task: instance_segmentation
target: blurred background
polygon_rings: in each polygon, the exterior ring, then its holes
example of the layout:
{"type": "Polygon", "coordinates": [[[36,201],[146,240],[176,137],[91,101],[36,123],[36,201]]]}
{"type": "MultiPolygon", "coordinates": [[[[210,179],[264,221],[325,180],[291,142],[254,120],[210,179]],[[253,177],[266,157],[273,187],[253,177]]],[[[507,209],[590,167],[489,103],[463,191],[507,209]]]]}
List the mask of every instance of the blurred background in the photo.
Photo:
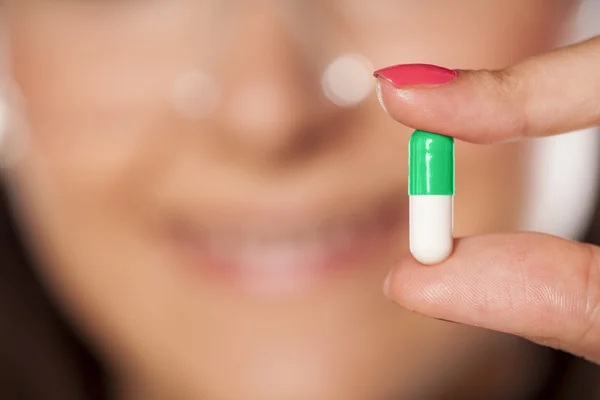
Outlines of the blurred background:
{"type": "MultiPolygon", "coordinates": [[[[81,304],[77,304],[72,308],[66,307],[69,311],[65,313],[57,311],[57,299],[44,290],[47,283],[44,275],[40,274],[38,270],[23,267],[33,265],[36,261],[35,256],[22,251],[24,247],[23,238],[30,239],[24,235],[20,235],[20,228],[15,219],[15,205],[9,202],[7,193],[0,193],[1,204],[0,209],[0,253],[3,257],[0,261],[0,399],[15,400],[72,400],[87,399],[91,400],[113,398],[111,395],[115,385],[114,372],[106,367],[109,363],[103,362],[106,354],[91,346],[72,330],[71,312],[75,314],[74,310],[81,304]]],[[[596,128],[554,138],[547,138],[536,141],[532,148],[533,156],[531,160],[531,164],[527,170],[531,184],[534,189],[527,203],[528,210],[527,218],[523,223],[525,229],[533,229],[571,238],[578,238],[585,237],[586,241],[600,245],[600,157],[600,139],[596,128]]],[[[223,301],[217,296],[215,302],[227,311],[231,305],[230,313],[247,324],[242,326],[249,332],[253,332],[259,324],[254,321],[261,321],[274,332],[285,332],[292,331],[299,325],[298,336],[314,338],[320,335],[326,337],[330,331],[344,331],[342,337],[330,335],[333,339],[321,348],[324,354],[331,349],[336,349],[340,342],[347,345],[345,353],[354,355],[354,349],[363,349],[371,345],[385,361],[379,364],[391,365],[396,368],[396,364],[384,357],[392,352],[386,345],[386,340],[393,341],[387,336],[381,338],[381,349],[377,348],[380,343],[377,336],[375,340],[368,341],[373,337],[368,336],[368,327],[382,325],[384,329],[388,327],[382,321],[387,321],[392,313],[398,313],[395,309],[390,308],[380,312],[378,307],[380,306],[379,299],[375,300],[361,293],[360,295],[348,295],[345,303],[334,296],[325,295],[316,299],[306,309],[302,309],[294,316],[298,319],[293,319],[289,322],[273,311],[277,307],[269,306],[264,309],[274,312],[271,315],[267,312],[263,315],[256,304],[252,304],[241,311],[237,310],[239,305],[232,300],[223,301]],[[318,324],[311,321],[303,326],[302,322],[308,321],[305,316],[309,314],[319,315],[321,319],[318,324]],[[351,316],[365,314],[370,317],[357,322],[351,316]],[[360,332],[355,337],[352,328],[360,332]],[[329,321],[339,322],[339,326],[334,323],[329,321]],[[371,314],[377,316],[370,319],[371,314]],[[364,328],[366,333],[359,330],[364,328]],[[257,316],[255,320],[251,316],[257,316]],[[300,330],[306,328],[306,332],[300,330]],[[364,303],[368,305],[363,308],[364,303]],[[341,322],[337,321],[338,316],[341,322]],[[339,306],[339,310],[334,307],[339,306]],[[369,309],[370,305],[374,308],[369,309]]],[[[233,118],[220,121],[219,129],[229,132],[243,131],[249,125],[256,123],[253,127],[260,126],[263,111],[270,107],[276,110],[281,104],[297,106],[297,114],[293,114],[290,118],[295,123],[304,123],[304,119],[310,119],[310,123],[305,123],[302,127],[303,132],[311,131],[314,125],[318,126],[320,133],[329,133],[328,128],[338,123],[346,117],[345,111],[338,110],[348,110],[364,101],[370,107],[377,107],[372,85],[371,68],[383,65],[371,65],[370,60],[363,58],[352,52],[344,53],[329,64],[325,63],[324,71],[319,82],[318,90],[322,90],[324,95],[328,102],[325,117],[319,114],[318,118],[309,112],[305,111],[311,108],[303,103],[299,105],[293,102],[287,97],[279,98],[275,96],[270,97],[269,93],[259,92],[258,100],[251,98],[258,93],[253,91],[237,104],[243,104],[243,107],[237,107],[244,112],[235,115],[240,119],[232,122],[233,118]],[[250,123],[245,118],[249,115],[258,117],[254,119],[249,117],[250,123]]],[[[559,352],[541,352],[540,360],[545,363],[548,371],[547,382],[541,392],[536,398],[540,400],[583,400],[600,399],[600,368],[585,361],[559,352]]],[[[138,348],[132,345],[133,350],[127,355],[133,358],[141,348],[145,350],[159,348],[165,349],[166,354],[178,352],[202,355],[202,351],[209,353],[212,348],[202,348],[198,349],[188,346],[184,339],[194,339],[194,335],[185,336],[165,336],[168,340],[148,343],[143,342],[146,336],[151,336],[152,329],[143,326],[144,318],[144,311],[151,309],[154,304],[149,302],[145,304],[142,300],[138,307],[139,315],[129,309],[128,298],[118,299],[119,290],[127,293],[131,288],[138,289],[134,284],[138,281],[128,281],[116,283],[110,280],[112,276],[106,277],[99,275],[98,281],[105,279],[104,283],[108,282],[107,286],[112,290],[114,285],[115,299],[107,299],[101,302],[87,304],[85,300],[80,301],[94,311],[101,309],[104,303],[111,303],[114,307],[112,314],[119,315],[122,308],[126,317],[122,318],[127,321],[139,318],[141,329],[134,329],[138,335],[134,339],[128,338],[132,342],[145,343],[146,347],[138,348]],[[185,343],[182,349],[177,347],[179,343],[185,343]],[[124,289],[121,286],[131,286],[124,289]],[[194,353],[197,349],[198,353],[194,353]]],[[[189,120],[197,121],[205,117],[205,113],[214,112],[213,104],[217,96],[216,83],[203,74],[189,74],[183,76],[174,86],[171,106],[175,109],[179,116],[183,116],[189,120]],[[198,94],[198,88],[202,88],[203,94],[199,99],[198,94]]],[[[34,66],[28,66],[22,74],[26,75],[37,68],[41,75],[48,71],[50,77],[53,73],[64,78],[66,82],[52,82],[44,87],[44,94],[48,93],[48,97],[41,96],[39,103],[32,105],[44,109],[39,104],[43,104],[60,113],[65,111],[60,108],[61,104],[55,104],[47,99],[53,100],[51,93],[60,93],[67,85],[71,76],[69,71],[60,71],[60,63],[53,64],[53,51],[44,54],[46,58],[40,57],[41,62],[33,62],[34,66]],[[48,100],[48,104],[43,103],[48,100]]],[[[428,346],[419,347],[419,339],[426,338],[433,342],[441,337],[453,335],[457,342],[447,347],[453,350],[471,339],[470,336],[462,342],[460,339],[462,334],[460,330],[452,330],[453,328],[446,326],[440,327],[438,322],[425,322],[423,327],[418,327],[418,323],[414,323],[411,316],[405,318],[416,326],[415,342],[407,341],[403,350],[412,350],[416,353],[421,352],[425,355],[428,346]],[[439,333],[430,334],[431,329],[440,329],[439,333]],[[417,343],[414,349],[411,348],[410,343],[417,343]]],[[[565,44],[581,40],[596,35],[600,33],[600,1],[588,0],[583,2],[575,24],[576,29],[570,37],[565,40],[565,44]]],[[[136,86],[135,78],[143,77],[146,69],[142,68],[136,73],[132,74],[134,83],[130,82],[120,81],[116,77],[109,74],[102,75],[104,66],[97,63],[90,62],[87,78],[92,77],[101,83],[105,78],[107,83],[128,87],[133,87],[141,93],[140,98],[150,97],[154,88],[142,85],[136,86]]],[[[63,169],[75,174],[73,166],[81,166],[84,171],[88,166],[91,171],[89,175],[90,182],[97,178],[100,186],[103,180],[93,174],[95,158],[78,155],[72,165],[66,164],[62,165],[63,169]]],[[[448,360],[444,359],[438,362],[439,351],[428,359],[431,364],[424,363],[420,368],[435,368],[453,370],[455,365],[451,356],[454,352],[447,350],[448,360]]],[[[231,364],[218,364],[219,356],[217,354],[214,370],[225,367],[239,368],[237,372],[242,371],[253,370],[254,364],[245,364],[239,361],[242,357],[235,353],[229,360],[224,356],[225,361],[231,361],[231,364]]],[[[290,51],[291,57],[287,52],[288,48],[280,46],[278,56],[283,59],[287,55],[291,60],[278,61],[286,68],[280,68],[286,70],[278,77],[283,81],[287,78],[286,73],[293,69],[296,54],[290,51]]],[[[257,152],[259,161],[266,160],[273,155],[273,149],[278,145],[282,148],[281,142],[268,142],[268,138],[256,147],[265,153],[257,152]]],[[[70,138],[69,123],[57,129],[65,136],[47,138],[49,149],[53,146],[60,147],[60,138],[66,143],[76,137],[77,132],[70,138]]],[[[380,276],[375,276],[360,279],[356,286],[365,289],[364,292],[379,290],[380,276]],[[371,277],[373,282],[370,282],[371,277]]],[[[117,343],[117,329],[112,330],[106,329],[98,329],[102,334],[96,340],[110,348],[113,343],[117,343]]],[[[144,53],[147,58],[144,65],[151,69],[154,64],[159,64],[165,60],[176,59],[175,50],[159,59],[154,59],[151,46],[150,45],[148,53],[144,53]]],[[[235,332],[239,325],[223,323],[223,326],[230,329],[226,330],[221,327],[211,332],[214,336],[216,341],[224,337],[230,339],[231,332],[235,332]]],[[[92,60],[99,55],[91,53],[84,53],[88,50],[83,42],[83,46],[71,54],[67,49],[56,49],[57,52],[61,50],[75,59],[79,58],[92,60]]],[[[195,316],[196,309],[190,307],[191,311],[183,306],[172,312],[170,308],[166,314],[180,315],[185,322],[195,316]],[[190,313],[185,314],[186,310],[190,313]]],[[[502,359],[501,346],[494,350],[491,346],[487,347],[485,343],[478,348],[480,353],[489,351],[489,359],[502,359]]],[[[361,377],[366,376],[371,369],[369,363],[364,361],[364,369],[349,375],[354,378],[345,380],[351,383],[352,379],[359,381],[361,377]]],[[[53,6],[49,2],[41,0],[32,0],[31,4],[43,8],[48,15],[53,6]]],[[[292,82],[285,81],[291,92],[303,94],[304,85],[292,82]]],[[[368,146],[359,146],[356,152],[344,155],[349,159],[355,157],[359,160],[362,153],[368,151],[368,146]]],[[[509,357],[505,357],[509,359],[508,366],[513,365],[515,370],[529,368],[530,365],[535,366],[540,366],[534,363],[528,365],[527,360],[523,361],[523,365],[518,365],[509,357]]],[[[232,374],[236,378],[235,372],[225,371],[220,387],[234,386],[228,384],[232,374]]],[[[82,197],[87,199],[91,202],[86,204],[90,209],[102,207],[102,202],[95,198],[91,200],[84,196],[90,193],[85,193],[82,197]]],[[[91,154],[103,153],[102,147],[95,147],[94,142],[84,144],[91,154]]],[[[242,82],[245,74],[238,71],[244,68],[235,68],[245,64],[238,62],[238,64],[231,66],[232,70],[237,71],[235,78],[242,82]]],[[[210,32],[210,27],[216,27],[220,26],[220,21],[201,21],[207,26],[206,31],[210,32]]],[[[69,30],[57,23],[50,31],[58,32],[65,28],[64,37],[69,37],[69,30]]],[[[125,42],[126,38],[121,38],[119,32],[115,33],[107,32],[115,35],[114,47],[118,47],[120,39],[125,42]]],[[[397,128],[388,121],[388,126],[382,121],[376,130],[381,126],[393,132],[397,128]]],[[[54,122],[51,118],[46,121],[47,125],[41,124],[36,127],[42,132],[54,122]]],[[[253,55],[243,54],[239,57],[250,64],[253,55]]],[[[143,164],[142,175],[149,174],[154,170],[143,164]]],[[[96,82],[95,92],[101,93],[106,87],[96,82]]],[[[196,333],[201,332],[204,326],[182,325],[187,328],[197,328],[196,333]]],[[[208,34],[202,45],[210,46],[212,37],[208,34]]],[[[490,399],[509,400],[520,400],[515,398],[497,397],[485,397],[490,399]]],[[[221,322],[216,315],[211,314],[212,310],[208,310],[207,315],[216,321],[221,322]]],[[[188,129],[193,131],[196,127],[191,127],[181,122],[182,131],[188,129]]],[[[147,19],[147,15],[143,15],[134,21],[143,25],[143,20],[147,19]]],[[[361,7],[367,3],[357,2],[358,6],[353,11],[361,13],[361,7]]],[[[160,152],[168,147],[159,145],[154,154],[164,154],[160,152]]],[[[85,8],[93,3],[78,2],[77,7],[85,8]]],[[[44,83],[42,79],[37,83],[35,79],[31,79],[30,84],[35,90],[35,84],[44,83]]],[[[25,64],[30,54],[21,54],[21,61],[25,64]]],[[[342,364],[358,364],[355,359],[349,358],[350,361],[340,362],[342,364]]],[[[360,353],[361,358],[357,356],[359,360],[367,360],[374,363],[374,361],[360,353]]],[[[41,53],[44,49],[45,43],[41,41],[37,48],[41,53]]],[[[117,102],[100,103],[108,109],[117,102]]],[[[82,121],[90,117],[83,112],[78,116],[82,121]]],[[[362,171],[346,173],[360,178],[362,171]]],[[[416,362],[414,365],[404,366],[408,370],[413,369],[418,370],[416,362]]],[[[227,52],[218,48],[215,54],[221,56],[227,52]]],[[[318,398],[300,398],[296,400],[329,400],[318,398]]],[[[121,188],[123,193],[128,193],[129,188],[125,184],[121,188]]],[[[333,54],[330,49],[324,46],[327,57],[333,54]]],[[[21,39],[25,44],[30,37],[24,34],[21,39]]],[[[58,153],[56,157],[58,163],[62,162],[62,154],[58,153]]],[[[384,154],[396,164],[398,158],[393,158],[386,153],[384,154]]],[[[345,49],[345,37],[338,41],[343,44],[340,48],[345,49]]],[[[389,54],[377,61],[393,59],[389,54]]],[[[246,182],[246,176],[238,182],[240,187],[246,182]]],[[[219,396],[200,400],[222,400],[219,396]]],[[[81,98],[88,99],[84,89],[83,94],[77,93],[81,98]]],[[[117,67],[125,69],[131,67],[123,63],[117,67]]],[[[522,345],[507,346],[514,351],[522,345]]],[[[75,101],[72,109],[77,110],[80,105],[75,101]]],[[[479,340],[479,336],[473,335],[473,344],[479,340]]],[[[264,74],[268,77],[270,73],[277,72],[275,68],[264,74]]],[[[383,118],[383,112],[378,116],[377,125],[383,118]]],[[[544,375],[546,370],[542,364],[541,369],[540,375],[544,375]]],[[[285,120],[282,124],[289,128],[290,121],[285,120]]],[[[119,57],[125,60],[128,55],[119,53],[119,57]]],[[[190,148],[194,143],[190,142],[182,148],[190,148]]],[[[481,160],[474,158],[471,162],[475,165],[481,160]]],[[[273,332],[274,341],[276,344],[279,337],[273,332]]],[[[481,370],[480,364],[475,363],[475,370],[481,370]]],[[[156,330],[159,331],[164,327],[157,323],[156,330]]],[[[124,104],[128,104],[127,99],[119,98],[124,104]]],[[[208,284],[204,289],[208,293],[211,289],[208,284]]],[[[123,7],[123,15],[128,10],[127,5],[123,7]]],[[[324,57],[323,55],[314,53],[315,58],[324,57]]],[[[139,399],[154,400],[140,395],[139,399]]],[[[95,23],[97,19],[91,18],[89,24],[95,23]]],[[[436,349],[433,345],[430,353],[436,353],[436,349]]],[[[263,348],[256,353],[268,353],[263,348]]],[[[88,288],[84,287],[80,291],[85,294],[88,288]]],[[[121,147],[114,154],[118,158],[121,147]]],[[[343,207],[345,202],[340,200],[339,206],[343,207]]],[[[332,180],[328,185],[333,186],[336,180],[332,180]]],[[[118,322],[124,323],[119,319],[114,326],[120,326],[118,322]]],[[[244,47],[240,46],[239,52],[243,53],[244,47]]],[[[65,7],[66,1],[62,1],[61,7],[65,7]]],[[[75,18],[73,26],[80,22],[75,18]]],[[[311,146],[305,146],[303,150],[307,149],[311,150],[311,146]]],[[[198,397],[190,396],[185,399],[194,399],[198,397]]],[[[478,374],[474,373],[474,380],[477,380],[478,374]]],[[[156,359],[152,359],[152,364],[157,364],[156,359]]],[[[290,309],[302,308],[295,305],[290,309]]],[[[275,43],[279,43],[275,38],[271,38],[275,43]]],[[[207,370],[211,370],[212,365],[208,365],[207,370]]],[[[307,32],[313,35],[320,32],[307,32]]],[[[423,398],[419,398],[415,400],[430,400],[423,398]]],[[[248,333],[247,337],[252,337],[252,333],[248,333]]],[[[457,397],[445,397],[451,400],[457,397]]],[[[295,129],[288,129],[296,134],[295,129]]],[[[187,383],[194,380],[192,376],[187,383]]],[[[167,396],[162,398],[173,400],[167,396]]],[[[0,110],[0,119],[2,116],[2,110],[0,110]]],[[[339,359],[346,360],[341,355],[339,359]]],[[[60,21],[59,17],[53,21],[60,21]]],[[[45,28],[40,23],[41,29],[45,28]]],[[[250,42],[247,47],[252,47],[250,42]]],[[[397,330],[404,333],[403,329],[397,330]]],[[[257,28],[253,24],[253,30],[257,28]]],[[[251,73],[257,73],[255,69],[251,73]]],[[[366,126],[371,127],[370,122],[366,126]]],[[[83,177],[81,181],[87,181],[83,177]]],[[[173,365],[179,365],[175,361],[173,365]]],[[[411,397],[405,400],[413,400],[411,397]]],[[[72,97],[77,99],[76,94],[72,97]]],[[[427,1],[425,0],[413,0],[417,1],[427,1]]],[[[402,329],[404,325],[399,324],[402,329]]],[[[497,341],[503,343],[502,339],[497,341]]],[[[209,377],[214,376],[207,373],[209,377]]],[[[90,34],[90,37],[97,37],[90,34]]],[[[232,142],[239,143],[232,139],[232,142]]],[[[71,8],[74,3],[70,3],[71,8]]],[[[294,69],[294,73],[299,72],[294,69]]],[[[82,144],[77,141],[77,145],[82,144]]],[[[204,169],[209,172],[209,168],[204,169]]],[[[210,179],[212,175],[207,175],[210,179]]],[[[219,325],[215,321],[215,326],[219,325]]],[[[407,373],[407,377],[412,376],[407,373]]],[[[352,136],[348,133],[347,137],[352,136]]],[[[238,157],[236,161],[242,158],[238,157]]],[[[148,49],[140,49],[143,51],[148,49]]],[[[78,303],[74,301],[70,303],[78,303]]],[[[270,342],[265,346],[269,346],[270,342]]],[[[216,377],[213,381],[217,381],[216,377]]],[[[177,140],[181,138],[182,134],[177,140]]],[[[283,398],[281,400],[288,400],[283,398]]]]}

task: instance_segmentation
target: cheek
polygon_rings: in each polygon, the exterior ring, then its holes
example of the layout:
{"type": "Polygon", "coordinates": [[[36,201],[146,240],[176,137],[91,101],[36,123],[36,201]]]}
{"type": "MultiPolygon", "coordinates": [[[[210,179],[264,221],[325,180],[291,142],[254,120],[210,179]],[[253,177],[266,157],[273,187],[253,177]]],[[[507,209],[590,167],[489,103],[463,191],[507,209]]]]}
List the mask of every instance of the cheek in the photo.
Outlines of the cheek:
{"type": "Polygon", "coordinates": [[[58,184],[86,189],[93,193],[110,186],[128,187],[132,182],[142,181],[160,166],[170,149],[169,143],[179,142],[171,132],[174,116],[169,111],[170,90],[183,65],[193,65],[188,58],[194,53],[180,48],[190,43],[182,38],[186,24],[175,24],[183,10],[171,10],[166,2],[159,2],[164,16],[158,19],[135,10],[134,6],[112,7],[89,4],[75,5],[71,3],[47,5],[40,1],[33,1],[31,6],[12,5],[8,8],[12,74],[26,101],[25,113],[31,130],[31,156],[45,163],[45,167],[58,184]]]}
{"type": "MultiPolygon", "coordinates": [[[[165,109],[157,85],[145,90],[124,90],[109,82],[101,82],[91,79],[91,75],[106,76],[101,74],[94,74],[74,63],[63,63],[64,69],[73,71],[73,81],[60,74],[19,66],[22,62],[28,66],[37,64],[23,62],[24,54],[15,57],[15,79],[26,101],[26,108],[22,110],[27,121],[29,141],[27,158],[48,174],[53,183],[66,191],[79,191],[78,195],[99,196],[103,193],[127,193],[146,184],[161,170],[178,142],[172,133],[172,117],[165,109]],[[89,83],[81,86],[76,83],[78,79],[89,83]]],[[[117,76],[124,79],[129,76],[127,72],[119,71],[111,77],[117,76]]],[[[60,69],[61,64],[57,62],[55,69],[60,69]]]]}

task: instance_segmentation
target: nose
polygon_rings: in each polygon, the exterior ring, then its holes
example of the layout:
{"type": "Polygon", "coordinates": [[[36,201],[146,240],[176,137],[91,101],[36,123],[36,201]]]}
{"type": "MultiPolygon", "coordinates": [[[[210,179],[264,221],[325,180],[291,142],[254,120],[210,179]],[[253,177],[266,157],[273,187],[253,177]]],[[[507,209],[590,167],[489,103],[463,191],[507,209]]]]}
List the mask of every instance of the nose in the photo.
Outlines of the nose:
{"type": "Polygon", "coordinates": [[[244,16],[238,31],[243,33],[226,57],[227,61],[221,70],[224,74],[221,78],[225,85],[215,123],[219,140],[224,147],[241,155],[262,161],[293,157],[319,147],[332,138],[326,133],[347,111],[327,100],[321,87],[321,78],[328,56],[319,57],[323,52],[322,44],[314,43],[306,46],[275,12],[257,7],[255,11],[244,16]]]}

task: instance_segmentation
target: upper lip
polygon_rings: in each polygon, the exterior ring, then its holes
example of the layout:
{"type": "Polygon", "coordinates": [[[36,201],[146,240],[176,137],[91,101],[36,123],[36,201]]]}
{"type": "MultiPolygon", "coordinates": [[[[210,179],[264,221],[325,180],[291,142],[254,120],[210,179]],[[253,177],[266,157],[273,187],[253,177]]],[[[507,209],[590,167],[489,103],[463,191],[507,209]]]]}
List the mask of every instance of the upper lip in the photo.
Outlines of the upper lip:
{"type": "Polygon", "coordinates": [[[196,207],[192,208],[184,207],[175,212],[171,221],[175,220],[184,225],[199,231],[257,232],[266,233],[286,233],[316,228],[346,220],[353,219],[359,220],[361,216],[370,217],[375,213],[380,212],[384,215],[389,215],[398,211],[402,205],[406,203],[406,193],[396,189],[368,197],[358,198],[340,196],[329,197],[322,193],[309,201],[307,197],[286,198],[271,196],[259,198],[255,195],[235,202],[223,202],[209,206],[196,207]],[[202,210],[202,212],[190,212],[190,209],[202,210]]]}

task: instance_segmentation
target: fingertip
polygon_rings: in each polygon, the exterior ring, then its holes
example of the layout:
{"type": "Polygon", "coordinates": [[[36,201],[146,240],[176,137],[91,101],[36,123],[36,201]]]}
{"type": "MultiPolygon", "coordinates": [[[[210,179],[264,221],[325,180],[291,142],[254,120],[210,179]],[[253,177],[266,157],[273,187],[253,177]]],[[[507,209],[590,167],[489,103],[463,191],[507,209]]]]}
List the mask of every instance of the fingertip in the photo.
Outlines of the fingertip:
{"type": "MultiPolygon", "coordinates": [[[[383,96],[383,87],[382,89],[383,84],[381,80],[377,79],[375,84],[376,94],[380,105],[383,110],[389,115],[391,115],[390,114],[386,106],[383,96]]],[[[376,77],[378,76],[374,74],[376,77]]]]}
{"type": "MultiPolygon", "coordinates": [[[[412,255],[407,254],[391,269],[384,283],[384,294],[391,300],[399,304],[404,305],[407,297],[411,297],[410,292],[417,286],[414,283],[419,274],[419,269],[428,269],[432,268],[421,264],[414,259],[412,255]]],[[[408,309],[415,309],[409,305],[408,309]]]]}
{"type": "Polygon", "coordinates": [[[445,84],[434,86],[421,85],[411,86],[398,86],[377,72],[373,75],[377,78],[376,91],[379,102],[386,113],[398,122],[411,128],[438,133],[471,143],[482,144],[504,143],[522,138],[527,127],[525,115],[513,84],[505,83],[506,79],[502,78],[505,74],[500,71],[476,70],[457,70],[453,79],[445,84]]]}

